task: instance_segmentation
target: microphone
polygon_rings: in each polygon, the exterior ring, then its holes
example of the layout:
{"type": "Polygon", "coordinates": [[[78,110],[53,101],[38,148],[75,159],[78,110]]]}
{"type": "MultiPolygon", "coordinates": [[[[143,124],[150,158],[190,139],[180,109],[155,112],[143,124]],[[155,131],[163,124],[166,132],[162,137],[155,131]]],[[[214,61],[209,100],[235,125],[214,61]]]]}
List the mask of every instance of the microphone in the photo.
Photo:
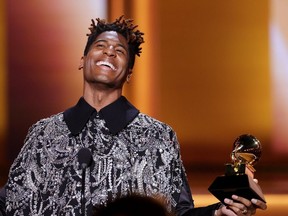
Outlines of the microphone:
{"type": "Polygon", "coordinates": [[[91,151],[87,148],[81,148],[77,154],[79,164],[80,164],[81,169],[85,169],[91,165],[92,161],[92,155],[91,151]]]}
{"type": "Polygon", "coordinates": [[[91,151],[87,148],[81,148],[77,154],[78,161],[82,170],[82,183],[81,200],[81,207],[82,215],[86,216],[85,199],[85,184],[86,168],[87,168],[92,164],[93,158],[92,160],[92,155],[91,151]]]}

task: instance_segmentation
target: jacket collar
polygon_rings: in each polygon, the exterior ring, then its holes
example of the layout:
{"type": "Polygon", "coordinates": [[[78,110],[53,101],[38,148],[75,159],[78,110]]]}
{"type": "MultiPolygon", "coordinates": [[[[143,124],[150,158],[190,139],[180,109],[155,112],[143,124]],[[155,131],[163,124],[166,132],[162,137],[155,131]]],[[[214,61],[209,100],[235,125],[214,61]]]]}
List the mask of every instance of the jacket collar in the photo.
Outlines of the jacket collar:
{"type": "Polygon", "coordinates": [[[139,113],[139,110],[134,107],[124,96],[122,96],[112,103],[103,108],[97,113],[96,109],[91,106],[85,101],[83,97],[81,97],[76,105],[64,111],[64,120],[72,134],[76,135],[80,133],[90,118],[96,114],[98,114],[100,118],[104,119],[107,127],[113,135],[124,129],[139,113]]]}

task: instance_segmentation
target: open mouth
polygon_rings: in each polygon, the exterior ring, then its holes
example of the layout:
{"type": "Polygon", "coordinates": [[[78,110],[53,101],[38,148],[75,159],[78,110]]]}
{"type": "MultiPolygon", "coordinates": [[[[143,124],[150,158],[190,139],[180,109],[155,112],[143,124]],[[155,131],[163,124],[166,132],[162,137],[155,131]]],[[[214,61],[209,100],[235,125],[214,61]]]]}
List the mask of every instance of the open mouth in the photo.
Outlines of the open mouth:
{"type": "Polygon", "coordinates": [[[116,69],[116,67],[112,64],[110,62],[104,61],[99,61],[95,64],[98,66],[104,66],[109,68],[113,70],[114,72],[116,69]]]}

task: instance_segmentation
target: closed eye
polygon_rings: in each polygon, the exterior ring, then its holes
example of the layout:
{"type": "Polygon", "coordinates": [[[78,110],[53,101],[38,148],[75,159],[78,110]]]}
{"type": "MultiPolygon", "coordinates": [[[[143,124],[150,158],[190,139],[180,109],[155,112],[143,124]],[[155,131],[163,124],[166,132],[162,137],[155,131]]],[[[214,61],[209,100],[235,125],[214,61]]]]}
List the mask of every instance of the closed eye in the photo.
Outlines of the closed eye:
{"type": "Polygon", "coordinates": [[[126,52],[122,49],[116,49],[116,52],[123,54],[126,52]]]}
{"type": "Polygon", "coordinates": [[[105,47],[106,46],[102,43],[98,43],[97,42],[96,47],[101,48],[105,47]]]}

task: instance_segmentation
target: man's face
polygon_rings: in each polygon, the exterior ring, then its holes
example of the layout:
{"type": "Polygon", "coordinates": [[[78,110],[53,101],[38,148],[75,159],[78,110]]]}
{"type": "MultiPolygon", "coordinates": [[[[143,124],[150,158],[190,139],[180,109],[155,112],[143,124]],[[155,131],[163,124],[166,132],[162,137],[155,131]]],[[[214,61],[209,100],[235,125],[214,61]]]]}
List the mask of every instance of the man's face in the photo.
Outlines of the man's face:
{"type": "Polygon", "coordinates": [[[84,81],[90,83],[94,83],[99,85],[99,87],[117,88],[121,88],[126,79],[127,75],[132,72],[128,67],[129,56],[128,49],[128,45],[127,41],[124,36],[114,31],[107,31],[102,33],[97,37],[95,41],[91,46],[87,55],[83,57],[81,63],[83,67],[84,73],[84,81]]]}

